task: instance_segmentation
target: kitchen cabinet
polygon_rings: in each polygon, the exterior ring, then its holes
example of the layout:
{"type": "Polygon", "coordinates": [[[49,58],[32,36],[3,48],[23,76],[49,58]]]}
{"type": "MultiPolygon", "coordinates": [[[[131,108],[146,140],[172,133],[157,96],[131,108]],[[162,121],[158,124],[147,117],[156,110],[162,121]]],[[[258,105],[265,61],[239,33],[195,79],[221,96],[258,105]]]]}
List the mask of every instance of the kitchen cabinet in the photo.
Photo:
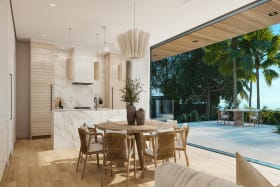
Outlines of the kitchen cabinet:
{"type": "Polygon", "coordinates": [[[0,120],[0,145],[1,149],[0,154],[0,181],[2,177],[5,169],[6,163],[8,159],[8,144],[7,139],[8,141],[7,133],[8,135],[7,128],[7,120],[0,120]]]}
{"type": "Polygon", "coordinates": [[[52,113],[51,111],[52,107],[52,86],[54,82],[54,47],[49,44],[44,44],[33,42],[31,42],[31,66],[30,64],[31,72],[31,120],[31,137],[36,136],[51,135],[51,131],[52,113]]]}
{"type": "Polygon", "coordinates": [[[125,104],[121,99],[121,94],[120,89],[124,87],[125,83],[124,81],[125,75],[125,64],[126,62],[124,58],[118,54],[113,54],[107,53],[109,54],[104,55],[104,106],[107,108],[119,109],[123,109],[125,108],[125,104]]]}

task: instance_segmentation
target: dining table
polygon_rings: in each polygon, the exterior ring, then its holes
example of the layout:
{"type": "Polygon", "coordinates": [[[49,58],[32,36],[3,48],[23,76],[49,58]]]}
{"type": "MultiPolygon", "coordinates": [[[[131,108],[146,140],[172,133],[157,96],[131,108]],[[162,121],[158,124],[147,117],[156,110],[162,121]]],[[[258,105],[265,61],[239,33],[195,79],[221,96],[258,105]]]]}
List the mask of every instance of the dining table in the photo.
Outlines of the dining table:
{"type": "Polygon", "coordinates": [[[234,126],[242,126],[243,128],[244,124],[244,113],[247,112],[259,112],[262,110],[256,109],[245,109],[240,108],[236,109],[226,109],[223,111],[229,112],[233,112],[234,114],[234,126]]]}
{"type": "Polygon", "coordinates": [[[159,129],[168,129],[173,128],[176,126],[174,124],[166,123],[168,122],[163,122],[156,120],[146,120],[144,124],[145,125],[130,125],[125,121],[109,121],[95,125],[96,128],[102,130],[106,133],[106,130],[113,130],[115,131],[126,130],[128,134],[133,134],[135,137],[139,161],[142,170],[144,168],[143,155],[143,148],[144,150],[143,143],[143,133],[148,132],[155,132],[159,129]]]}

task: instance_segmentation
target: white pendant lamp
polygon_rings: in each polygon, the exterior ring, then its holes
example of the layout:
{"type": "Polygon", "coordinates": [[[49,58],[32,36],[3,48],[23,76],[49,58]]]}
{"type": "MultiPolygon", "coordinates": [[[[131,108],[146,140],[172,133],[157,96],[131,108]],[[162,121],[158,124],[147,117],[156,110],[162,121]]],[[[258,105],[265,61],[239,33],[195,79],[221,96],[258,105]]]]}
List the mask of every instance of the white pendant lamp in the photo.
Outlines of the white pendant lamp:
{"type": "Polygon", "coordinates": [[[149,33],[142,30],[138,29],[135,28],[135,0],[133,0],[133,4],[134,22],[133,29],[128,30],[127,32],[120,34],[117,37],[117,39],[121,52],[126,58],[131,59],[135,59],[144,58],[148,49],[149,45],[150,35],[149,33]]]}

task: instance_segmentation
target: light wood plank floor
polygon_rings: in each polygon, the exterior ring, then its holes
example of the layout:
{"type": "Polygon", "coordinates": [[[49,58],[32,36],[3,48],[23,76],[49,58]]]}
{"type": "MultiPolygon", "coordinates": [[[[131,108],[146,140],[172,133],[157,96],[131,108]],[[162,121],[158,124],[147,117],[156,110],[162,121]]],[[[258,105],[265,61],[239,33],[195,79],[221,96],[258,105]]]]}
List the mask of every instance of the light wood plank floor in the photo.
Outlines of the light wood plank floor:
{"type": "MultiPolygon", "coordinates": [[[[0,186],[7,187],[36,187],[53,187],[57,186],[61,187],[65,186],[69,187],[84,186],[100,186],[102,172],[102,168],[98,169],[96,163],[94,156],[87,165],[87,166],[84,180],[81,180],[81,166],[78,173],[75,172],[78,150],[71,149],[55,151],[51,149],[51,139],[35,139],[31,140],[17,140],[14,151],[11,157],[10,163],[6,170],[0,186]]],[[[235,181],[235,159],[230,157],[188,146],[188,152],[191,168],[209,173],[213,175],[228,179],[228,180],[235,181]]],[[[130,173],[129,186],[154,186],[154,169],[153,164],[149,164],[148,169],[145,173],[145,178],[141,178],[141,171],[137,171],[137,179],[133,180],[133,172],[130,173]]],[[[280,171],[262,166],[253,164],[264,176],[275,185],[280,183],[280,171]]],[[[113,186],[125,186],[126,175],[125,171],[121,172],[116,170],[112,178],[109,174],[106,177],[105,185],[113,186]]],[[[185,165],[185,160],[181,152],[181,158],[177,160],[180,164],[185,165]]]]}

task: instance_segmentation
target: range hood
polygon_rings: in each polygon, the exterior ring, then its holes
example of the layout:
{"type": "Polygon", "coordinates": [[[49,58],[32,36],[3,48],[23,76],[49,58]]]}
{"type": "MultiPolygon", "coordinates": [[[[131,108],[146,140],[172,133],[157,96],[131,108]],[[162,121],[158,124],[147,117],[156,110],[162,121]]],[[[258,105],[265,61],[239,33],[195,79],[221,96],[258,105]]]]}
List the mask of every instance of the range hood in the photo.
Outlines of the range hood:
{"type": "Polygon", "coordinates": [[[71,80],[73,85],[89,85],[93,84],[94,78],[93,74],[94,72],[94,67],[92,61],[93,57],[91,56],[93,55],[91,51],[81,50],[83,49],[76,49],[76,48],[71,50],[71,54],[69,59],[67,59],[67,76],[68,80],[71,80]]]}
{"type": "Polygon", "coordinates": [[[72,82],[72,85],[92,85],[94,83],[86,82],[72,82]]]}

